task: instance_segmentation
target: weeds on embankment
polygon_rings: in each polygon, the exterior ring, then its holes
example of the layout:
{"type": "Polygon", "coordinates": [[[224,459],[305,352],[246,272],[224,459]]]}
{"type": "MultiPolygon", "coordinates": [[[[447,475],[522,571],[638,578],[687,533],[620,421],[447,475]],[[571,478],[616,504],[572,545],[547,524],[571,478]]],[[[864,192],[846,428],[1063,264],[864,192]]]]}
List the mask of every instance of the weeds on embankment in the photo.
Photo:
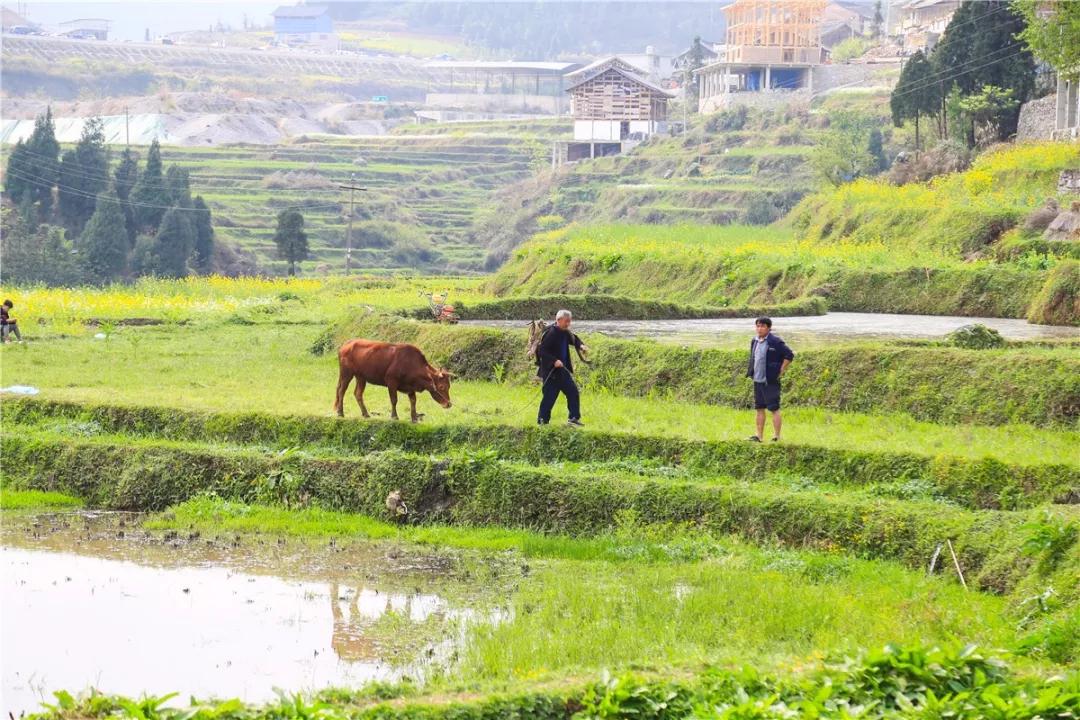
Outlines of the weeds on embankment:
{"type": "MultiPolygon", "coordinates": [[[[785,402],[796,407],[815,406],[850,412],[904,413],[921,420],[951,423],[1009,424],[1016,423],[1073,428],[1080,419],[1080,358],[1066,346],[1059,352],[1019,349],[975,351],[943,346],[912,347],[880,342],[802,350],[784,377],[785,402]]],[[[611,394],[751,408],[751,387],[746,376],[747,350],[689,348],[638,340],[616,340],[597,335],[587,338],[593,364],[576,366],[579,384],[611,394]]],[[[445,365],[464,379],[492,380],[496,366],[503,367],[503,377],[522,382],[535,375],[535,362],[524,355],[525,332],[473,327],[457,327],[418,322],[363,312],[332,326],[317,339],[312,349],[321,353],[352,337],[373,337],[388,341],[413,343],[423,348],[431,361],[445,365]]]]}
{"type": "Polygon", "coordinates": [[[325,691],[309,697],[287,696],[264,706],[248,706],[236,700],[200,703],[192,700],[190,707],[168,707],[171,696],[131,699],[94,695],[77,699],[63,692],[41,718],[120,717],[141,720],[271,720],[298,720],[316,717],[328,720],[493,720],[499,718],[529,718],[533,720],[591,720],[626,718],[652,720],[694,718],[779,720],[794,717],[890,720],[946,717],[996,720],[1010,718],[1073,718],[1080,715],[1080,678],[1076,675],[1035,678],[1014,675],[1003,661],[972,648],[889,647],[854,658],[832,658],[798,677],[764,675],[749,668],[738,670],[711,668],[689,678],[665,679],[643,674],[606,675],[597,682],[527,690],[518,686],[488,690],[472,687],[431,697],[421,696],[412,687],[377,685],[361,691],[325,691]]]}
{"type": "Polygon", "coordinates": [[[222,442],[288,450],[303,447],[307,452],[350,453],[396,449],[419,454],[448,454],[467,447],[503,460],[535,464],[554,463],[589,463],[572,471],[651,475],[654,467],[676,479],[715,476],[752,480],[782,473],[804,484],[845,488],[868,488],[884,497],[941,499],[969,509],[1021,509],[1048,502],[1075,503],[1080,497],[1080,469],[1040,456],[1040,462],[1012,463],[988,457],[948,456],[880,449],[853,449],[795,444],[755,445],[742,441],[695,441],[668,437],[604,432],[560,432],[545,428],[498,425],[445,425],[429,428],[384,421],[349,423],[330,418],[276,416],[253,413],[204,413],[152,407],[132,407],[25,400],[4,402],[4,429],[18,436],[21,426],[66,435],[135,437],[186,442],[222,442]]]}

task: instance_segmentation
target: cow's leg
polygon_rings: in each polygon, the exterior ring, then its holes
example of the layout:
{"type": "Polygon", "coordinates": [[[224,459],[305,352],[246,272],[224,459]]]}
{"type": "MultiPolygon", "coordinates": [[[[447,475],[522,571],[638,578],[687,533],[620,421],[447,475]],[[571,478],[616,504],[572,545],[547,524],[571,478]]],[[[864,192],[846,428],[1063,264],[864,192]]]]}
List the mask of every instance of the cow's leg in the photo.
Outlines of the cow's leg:
{"type": "Polygon", "coordinates": [[[364,403],[363,396],[366,386],[366,381],[357,375],[356,381],[356,385],[354,393],[356,399],[358,403],[364,418],[369,418],[370,415],[364,403]]]}
{"type": "Polygon", "coordinates": [[[398,417],[396,409],[397,399],[397,387],[396,386],[388,386],[388,390],[391,407],[391,419],[397,420],[398,417]]]}
{"type": "Polygon", "coordinates": [[[421,414],[417,414],[416,407],[417,396],[416,392],[409,392],[408,395],[410,403],[411,417],[411,422],[416,423],[424,416],[421,414]]]}
{"type": "Polygon", "coordinates": [[[339,379],[337,387],[334,409],[338,417],[344,417],[343,406],[343,401],[344,395],[352,378],[352,373],[343,367],[339,369],[339,379]]]}

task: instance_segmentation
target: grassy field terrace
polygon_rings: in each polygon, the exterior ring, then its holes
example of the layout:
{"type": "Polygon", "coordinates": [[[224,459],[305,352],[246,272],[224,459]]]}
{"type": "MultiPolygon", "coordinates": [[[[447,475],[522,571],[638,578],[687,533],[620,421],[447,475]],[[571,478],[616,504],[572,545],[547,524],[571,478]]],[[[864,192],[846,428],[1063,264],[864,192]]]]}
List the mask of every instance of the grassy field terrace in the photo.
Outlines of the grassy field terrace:
{"type": "Polygon", "coordinates": [[[472,236],[472,227],[479,213],[488,207],[497,188],[529,177],[548,150],[541,142],[522,135],[501,135],[497,130],[485,136],[400,134],[362,138],[304,137],[287,146],[238,146],[218,148],[169,147],[163,151],[166,159],[190,170],[193,187],[205,198],[214,212],[216,231],[221,238],[255,254],[261,266],[278,269],[272,238],[278,211],[290,206],[304,213],[313,257],[301,266],[303,272],[339,272],[343,269],[349,194],[337,186],[353,182],[369,191],[357,193],[353,260],[355,268],[434,267],[469,271],[480,266],[485,251],[472,236]],[[408,243],[387,247],[367,229],[364,220],[386,221],[407,229],[408,243]]]}

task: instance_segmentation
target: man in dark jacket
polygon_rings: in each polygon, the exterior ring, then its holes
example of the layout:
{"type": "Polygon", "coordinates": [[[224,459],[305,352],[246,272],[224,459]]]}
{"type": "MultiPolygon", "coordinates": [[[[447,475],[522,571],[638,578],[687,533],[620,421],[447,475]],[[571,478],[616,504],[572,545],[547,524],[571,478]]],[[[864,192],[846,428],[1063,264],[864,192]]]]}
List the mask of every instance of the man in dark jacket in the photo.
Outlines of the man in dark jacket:
{"type": "Polygon", "coordinates": [[[13,308],[13,302],[9,299],[5,299],[0,306],[0,343],[5,343],[9,341],[10,335],[14,334],[17,342],[22,343],[21,335],[17,321],[10,316],[10,312],[13,308]]]}
{"type": "Polygon", "coordinates": [[[780,408],[781,385],[780,378],[794,358],[794,354],[781,338],[771,333],[772,320],[767,317],[760,317],[755,322],[756,336],[751,342],[747,374],[754,382],[754,396],[757,413],[756,422],[757,433],[749,439],[754,442],[762,442],[764,432],[766,408],[772,413],[774,435],[772,441],[779,441],[782,422],[780,408]]]}
{"type": "Polygon", "coordinates": [[[570,330],[572,315],[569,310],[559,310],[556,316],[554,325],[546,329],[537,349],[537,355],[540,361],[539,374],[542,381],[542,397],[538,414],[538,423],[543,426],[550,422],[552,410],[560,392],[566,396],[569,417],[568,424],[572,426],[583,426],[580,417],[579,392],[573,377],[573,366],[570,356],[570,347],[575,347],[579,352],[582,348],[581,340],[570,330]]]}

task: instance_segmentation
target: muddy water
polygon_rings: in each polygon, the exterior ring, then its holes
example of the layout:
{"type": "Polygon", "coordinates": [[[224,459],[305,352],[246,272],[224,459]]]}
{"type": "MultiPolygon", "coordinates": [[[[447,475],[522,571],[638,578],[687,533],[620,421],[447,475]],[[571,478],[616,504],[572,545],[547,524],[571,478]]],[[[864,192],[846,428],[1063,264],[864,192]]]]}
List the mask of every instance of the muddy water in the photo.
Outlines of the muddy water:
{"type": "MultiPolygon", "coordinates": [[[[961,326],[979,323],[997,330],[1007,339],[1020,340],[1059,338],[1080,339],[1080,330],[1074,327],[1034,325],[1018,319],[832,312],[821,316],[809,316],[774,318],[774,331],[789,341],[803,346],[822,345],[843,341],[890,339],[939,339],[961,326]]],[[[742,347],[753,333],[753,318],[733,319],[678,320],[592,321],[583,318],[574,322],[575,329],[582,334],[593,332],[621,338],[647,338],[693,346],[742,347]]],[[[505,328],[524,328],[524,321],[485,321],[462,323],[505,328]]]]}
{"type": "Polygon", "coordinates": [[[471,622],[497,622],[500,614],[476,586],[474,572],[452,558],[406,553],[385,544],[358,543],[340,547],[274,541],[258,544],[230,537],[214,538],[149,535],[137,529],[136,518],[119,515],[61,514],[18,520],[5,517],[0,566],[2,709],[17,713],[34,709],[56,689],[81,690],[93,686],[104,692],[134,695],[180,692],[178,698],[239,697],[248,701],[273,700],[275,687],[294,691],[336,686],[357,686],[367,681],[417,678],[451,661],[471,622]]]}

